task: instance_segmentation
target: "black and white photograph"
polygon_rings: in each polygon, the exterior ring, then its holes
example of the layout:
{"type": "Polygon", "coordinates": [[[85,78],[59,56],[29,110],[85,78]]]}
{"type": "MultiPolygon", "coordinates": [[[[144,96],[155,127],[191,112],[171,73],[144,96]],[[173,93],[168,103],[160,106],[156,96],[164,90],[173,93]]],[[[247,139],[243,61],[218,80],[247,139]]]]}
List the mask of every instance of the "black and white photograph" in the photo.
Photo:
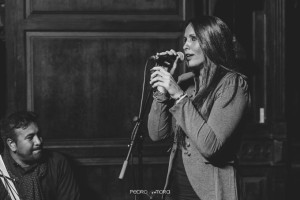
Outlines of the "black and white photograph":
{"type": "Polygon", "coordinates": [[[286,200],[299,199],[300,171],[300,135],[298,131],[300,109],[299,59],[299,0],[66,0],[0,0],[0,184],[0,200],[286,200]]]}

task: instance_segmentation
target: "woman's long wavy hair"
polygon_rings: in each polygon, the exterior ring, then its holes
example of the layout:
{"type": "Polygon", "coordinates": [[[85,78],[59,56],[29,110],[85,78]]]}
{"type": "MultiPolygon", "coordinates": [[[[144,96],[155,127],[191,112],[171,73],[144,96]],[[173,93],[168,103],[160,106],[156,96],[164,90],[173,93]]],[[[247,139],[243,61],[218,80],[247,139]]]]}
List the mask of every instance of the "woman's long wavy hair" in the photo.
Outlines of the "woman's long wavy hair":
{"type": "MultiPolygon", "coordinates": [[[[218,84],[227,72],[236,72],[235,65],[235,58],[234,51],[233,36],[229,28],[220,18],[213,16],[202,16],[198,18],[194,18],[186,22],[185,28],[190,24],[194,30],[205,58],[205,59],[201,76],[203,81],[200,83],[204,86],[197,92],[196,96],[193,101],[196,108],[200,109],[207,98],[212,100],[208,101],[206,106],[211,107],[213,103],[213,99],[208,97],[211,95],[218,84]]],[[[178,134],[177,141],[180,141],[180,143],[184,144],[185,135],[181,129],[178,134]]],[[[236,87],[232,96],[228,102],[223,106],[225,107],[232,101],[236,94],[237,90],[237,83],[236,87]]],[[[238,82],[238,76],[236,76],[236,82],[238,82]]],[[[210,108],[209,110],[206,112],[210,112],[210,108]]]]}

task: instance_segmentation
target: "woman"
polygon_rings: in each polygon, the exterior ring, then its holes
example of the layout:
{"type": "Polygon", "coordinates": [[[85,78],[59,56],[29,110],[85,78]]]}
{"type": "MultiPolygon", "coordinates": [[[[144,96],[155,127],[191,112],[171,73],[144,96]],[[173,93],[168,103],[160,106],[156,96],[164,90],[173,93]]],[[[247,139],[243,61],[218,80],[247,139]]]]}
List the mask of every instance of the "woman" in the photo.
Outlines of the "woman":
{"type": "Polygon", "coordinates": [[[245,115],[250,99],[246,77],[234,70],[233,37],[227,25],[217,17],[209,16],[204,16],[198,19],[191,19],[185,28],[183,48],[186,62],[189,72],[181,75],[176,83],[172,76],[180,55],[173,50],[157,53],[157,57],[168,54],[177,57],[170,72],[163,66],[155,66],[149,82],[155,90],[154,97],[148,119],[148,127],[150,138],[154,141],[162,140],[170,136],[174,138],[169,164],[165,188],[170,190],[171,195],[166,198],[171,199],[232,200],[238,199],[235,163],[236,155],[240,142],[241,128],[244,123],[245,115]]]}

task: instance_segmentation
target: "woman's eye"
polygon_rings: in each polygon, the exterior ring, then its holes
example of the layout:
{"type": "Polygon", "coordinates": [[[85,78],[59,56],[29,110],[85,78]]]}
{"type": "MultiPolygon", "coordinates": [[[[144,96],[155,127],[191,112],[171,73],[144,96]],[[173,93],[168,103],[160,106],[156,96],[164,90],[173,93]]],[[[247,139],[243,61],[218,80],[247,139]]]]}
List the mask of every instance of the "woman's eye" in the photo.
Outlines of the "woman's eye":
{"type": "Polygon", "coordinates": [[[195,37],[191,37],[192,42],[193,41],[197,41],[197,38],[195,37]]]}

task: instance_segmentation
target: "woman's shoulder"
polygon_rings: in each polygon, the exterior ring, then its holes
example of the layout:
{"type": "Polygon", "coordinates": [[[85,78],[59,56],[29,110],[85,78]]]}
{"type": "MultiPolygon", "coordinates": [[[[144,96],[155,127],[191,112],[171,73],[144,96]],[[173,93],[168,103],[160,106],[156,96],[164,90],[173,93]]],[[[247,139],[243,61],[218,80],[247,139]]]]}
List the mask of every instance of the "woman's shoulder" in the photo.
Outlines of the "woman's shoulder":
{"type": "Polygon", "coordinates": [[[244,75],[240,73],[236,72],[227,72],[223,78],[222,78],[217,87],[217,94],[220,94],[230,88],[236,88],[241,89],[244,93],[248,93],[249,91],[248,82],[248,78],[244,75]]]}
{"type": "Polygon", "coordinates": [[[223,78],[220,82],[224,87],[233,87],[237,86],[246,89],[248,89],[248,78],[244,75],[240,73],[236,72],[228,72],[223,78]]]}

